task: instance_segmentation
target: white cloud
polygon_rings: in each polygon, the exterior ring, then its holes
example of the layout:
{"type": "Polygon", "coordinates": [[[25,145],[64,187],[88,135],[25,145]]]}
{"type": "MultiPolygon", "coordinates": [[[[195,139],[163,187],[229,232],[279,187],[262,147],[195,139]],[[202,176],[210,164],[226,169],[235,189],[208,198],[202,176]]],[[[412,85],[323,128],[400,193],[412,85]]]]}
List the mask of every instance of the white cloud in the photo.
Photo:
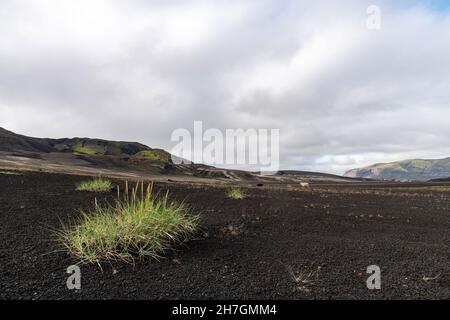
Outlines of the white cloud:
{"type": "Polygon", "coordinates": [[[381,31],[370,31],[365,27],[366,9],[370,2],[357,0],[339,1],[213,1],[25,0],[3,0],[0,5],[0,126],[34,136],[87,136],[141,141],[150,145],[170,149],[170,132],[179,127],[191,128],[194,120],[203,120],[206,126],[224,128],[281,128],[281,167],[342,173],[346,169],[375,162],[413,157],[436,157],[449,155],[450,81],[450,16],[448,11],[434,11],[424,6],[412,7],[404,2],[395,6],[387,1],[380,1],[383,17],[381,31]]]}

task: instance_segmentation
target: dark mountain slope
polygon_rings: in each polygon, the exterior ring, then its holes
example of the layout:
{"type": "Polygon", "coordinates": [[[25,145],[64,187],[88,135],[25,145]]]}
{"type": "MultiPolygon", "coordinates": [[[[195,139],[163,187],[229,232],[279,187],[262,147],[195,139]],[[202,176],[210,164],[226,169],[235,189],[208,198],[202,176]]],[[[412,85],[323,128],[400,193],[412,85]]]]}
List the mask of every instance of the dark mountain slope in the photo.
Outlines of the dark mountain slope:
{"type": "Polygon", "coordinates": [[[0,151],[9,151],[13,152],[17,151],[36,152],[50,152],[55,151],[50,144],[44,139],[34,138],[16,134],[0,127],[0,151]]]}
{"type": "Polygon", "coordinates": [[[96,155],[115,156],[135,156],[139,158],[150,158],[154,160],[158,159],[168,161],[171,155],[163,150],[154,149],[142,144],[134,142],[125,142],[111,141],[99,139],[81,138],[67,138],[57,139],[37,138],[16,134],[0,127],[0,151],[18,152],[18,151],[42,153],[58,152],[89,155],[92,156],[96,155]]]}

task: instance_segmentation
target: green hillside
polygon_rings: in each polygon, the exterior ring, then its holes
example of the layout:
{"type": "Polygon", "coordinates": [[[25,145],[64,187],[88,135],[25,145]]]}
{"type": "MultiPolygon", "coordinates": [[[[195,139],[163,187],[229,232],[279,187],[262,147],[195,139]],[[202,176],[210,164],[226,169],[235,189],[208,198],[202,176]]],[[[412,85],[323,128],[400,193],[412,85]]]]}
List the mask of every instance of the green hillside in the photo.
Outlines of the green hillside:
{"type": "Polygon", "coordinates": [[[350,177],[368,178],[382,180],[414,180],[427,181],[433,179],[450,178],[450,158],[443,159],[428,160],[422,159],[407,160],[389,163],[385,163],[377,164],[363,168],[357,169],[353,169],[345,173],[345,176],[350,177]]]}

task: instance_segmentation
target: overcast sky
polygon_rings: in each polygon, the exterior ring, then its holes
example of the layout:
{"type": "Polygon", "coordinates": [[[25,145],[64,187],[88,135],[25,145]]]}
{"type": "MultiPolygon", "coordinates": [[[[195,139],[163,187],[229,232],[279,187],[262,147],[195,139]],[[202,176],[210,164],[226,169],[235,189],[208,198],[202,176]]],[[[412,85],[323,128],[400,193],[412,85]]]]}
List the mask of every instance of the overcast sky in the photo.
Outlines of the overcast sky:
{"type": "Polygon", "coordinates": [[[207,128],[279,128],[281,136],[281,167],[286,168],[341,173],[348,169],[378,162],[420,157],[429,158],[450,156],[450,12],[445,1],[366,1],[362,0],[334,1],[227,0],[222,1],[66,0],[0,0],[0,126],[19,133],[41,137],[86,137],[138,141],[153,147],[171,149],[170,134],[177,128],[192,129],[194,120],[202,120],[207,128]],[[381,31],[369,30],[366,25],[367,6],[377,4],[382,10],[381,31]]]}

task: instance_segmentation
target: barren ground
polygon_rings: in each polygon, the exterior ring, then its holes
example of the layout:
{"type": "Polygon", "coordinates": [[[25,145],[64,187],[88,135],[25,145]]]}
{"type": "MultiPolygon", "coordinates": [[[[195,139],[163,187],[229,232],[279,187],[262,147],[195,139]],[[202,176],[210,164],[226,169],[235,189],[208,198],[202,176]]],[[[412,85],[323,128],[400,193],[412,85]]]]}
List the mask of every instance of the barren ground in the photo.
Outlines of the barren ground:
{"type": "Polygon", "coordinates": [[[84,177],[39,173],[25,173],[21,175],[0,175],[0,299],[276,299],[450,299],[450,192],[402,189],[393,189],[390,185],[360,186],[341,185],[313,187],[309,190],[274,187],[251,188],[247,190],[248,197],[241,201],[226,199],[224,187],[157,182],[157,189],[169,189],[174,199],[184,200],[202,215],[202,230],[197,239],[186,246],[167,253],[166,258],[160,261],[142,261],[133,266],[121,263],[103,264],[103,271],[96,265],[82,265],[82,290],[74,292],[66,288],[66,268],[76,261],[62,252],[57,252],[52,229],[76,220],[80,208],[90,208],[96,196],[99,200],[115,196],[75,192],[74,185],[84,177]],[[366,267],[374,264],[380,266],[382,271],[382,291],[369,291],[366,287],[366,267]]]}

